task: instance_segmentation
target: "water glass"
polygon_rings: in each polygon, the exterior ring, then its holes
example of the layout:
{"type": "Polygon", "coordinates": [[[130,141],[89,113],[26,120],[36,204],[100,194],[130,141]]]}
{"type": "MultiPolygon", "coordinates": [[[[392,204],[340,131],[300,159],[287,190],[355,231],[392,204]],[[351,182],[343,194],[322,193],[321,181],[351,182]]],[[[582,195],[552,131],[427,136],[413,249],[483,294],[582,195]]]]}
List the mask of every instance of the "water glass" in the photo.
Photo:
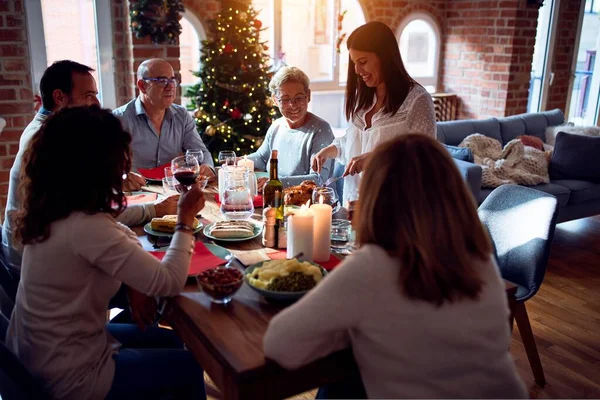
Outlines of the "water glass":
{"type": "Polygon", "coordinates": [[[179,193],[177,189],[177,183],[173,177],[169,178],[170,177],[164,177],[166,178],[162,178],[163,192],[166,196],[168,196],[179,193]]]}
{"type": "Polygon", "coordinates": [[[338,198],[334,189],[330,187],[317,187],[313,190],[312,197],[312,204],[327,204],[332,206],[332,213],[334,214],[339,211],[341,207],[338,198]]]}
{"type": "Polygon", "coordinates": [[[188,149],[186,152],[186,156],[189,157],[193,157],[197,159],[199,165],[202,164],[203,159],[204,155],[201,149],[188,149]]]}
{"type": "Polygon", "coordinates": [[[333,219],[331,227],[331,248],[335,250],[341,250],[345,249],[348,241],[349,241],[352,229],[350,221],[343,219],[333,219]]]}
{"type": "Polygon", "coordinates": [[[223,166],[223,165],[232,166],[236,164],[236,153],[232,150],[224,150],[219,152],[218,157],[218,163],[223,166]]]}

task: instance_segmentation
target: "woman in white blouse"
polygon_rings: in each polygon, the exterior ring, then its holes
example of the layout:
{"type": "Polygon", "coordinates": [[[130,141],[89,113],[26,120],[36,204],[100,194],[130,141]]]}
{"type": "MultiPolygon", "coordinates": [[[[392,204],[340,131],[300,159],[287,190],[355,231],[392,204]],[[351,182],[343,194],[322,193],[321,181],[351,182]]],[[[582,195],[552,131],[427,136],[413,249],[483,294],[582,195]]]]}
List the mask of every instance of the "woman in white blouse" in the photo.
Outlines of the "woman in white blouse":
{"type": "Polygon", "coordinates": [[[509,311],[504,282],[500,277],[488,236],[477,215],[475,204],[448,152],[432,138],[419,134],[407,134],[377,147],[368,158],[361,187],[361,196],[354,221],[360,247],[300,301],[276,315],[270,323],[264,338],[264,354],[286,368],[294,369],[334,352],[351,346],[361,375],[346,385],[329,385],[327,395],[320,391],[319,398],[526,398],[527,392],[517,373],[509,351],[511,336],[508,319],[509,311]],[[360,377],[365,389],[360,389],[360,377]]]}
{"type": "Polygon", "coordinates": [[[356,29],[347,40],[349,55],[348,77],[346,88],[346,116],[350,123],[345,136],[338,138],[329,146],[320,151],[313,159],[313,169],[319,172],[327,159],[335,158],[346,167],[344,173],[344,203],[357,197],[360,177],[366,157],[377,145],[396,136],[408,133],[421,133],[436,138],[436,121],[432,99],[425,89],[411,78],[404,67],[394,33],[388,26],[380,22],[370,22],[356,29]]]}
{"type": "Polygon", "coordinates": [[[5,343],[36,379],[40,381],[50,396],[57,399],[152,398],[168,395],[178,398],[205,398],[202,369],[172,331],[156,327],[144,328],[143,324],[156,308],[147,310],[145,301],[131,303],[134,318],[139,317],[144,333],[135,325],[106,324],[106,312],[109,301],[117,292],[122,283],[142,293],[151,296],[172,296],[180,293],[187,278],[194,240],[192,228],[194,217],[205,203],[200,186],[195,184],[179,198],[176,232],[162,262],[144,250],[131,230],[113,218],[125,208],[126,200],[122,190],[122,176],[131,169],[130,134],[122,129],[119,120],[108,111],[95,107],[67,108],[53,114],[33,137],[25,154],[21,185],[24,201],[16,219],[18,240],[24,244],[21,278],[5,343]]]}

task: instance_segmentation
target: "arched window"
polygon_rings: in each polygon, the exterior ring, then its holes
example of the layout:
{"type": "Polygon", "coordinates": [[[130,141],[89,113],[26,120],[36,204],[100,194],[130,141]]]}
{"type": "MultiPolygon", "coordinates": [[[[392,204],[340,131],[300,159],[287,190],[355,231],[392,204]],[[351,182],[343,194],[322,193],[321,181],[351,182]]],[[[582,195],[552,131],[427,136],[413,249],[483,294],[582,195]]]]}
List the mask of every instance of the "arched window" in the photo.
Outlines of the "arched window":
{"type": "MultiPolygon", "coordinates": [[[[179,38],[180,44],[180,67],[182,94],[184,94],[187,88],[197,83],[198,78],[192,72],[198,72],[200,68],[200,49],[202,45],[201,41],[206,39],[206,35],[203,27],[200,21],[190,12],[186,11],[180,21],[182,27],[182,31],[179,38]]],[[[186,106],[189,101],[188,97],[182,96],[182,105],[186,106]]]]}
{"type": "Polygon", "coordinates": [[[396,35],[399,41],[400,50],[403,62],[409,74],[429,91],[432,93],[437,90],[438,82],[439,60],[441,42],[440,39],[440,30],[437,23],[430,15],[423,13],[413,13],[406,17],[401,23],[396,31],[396,35]]]}

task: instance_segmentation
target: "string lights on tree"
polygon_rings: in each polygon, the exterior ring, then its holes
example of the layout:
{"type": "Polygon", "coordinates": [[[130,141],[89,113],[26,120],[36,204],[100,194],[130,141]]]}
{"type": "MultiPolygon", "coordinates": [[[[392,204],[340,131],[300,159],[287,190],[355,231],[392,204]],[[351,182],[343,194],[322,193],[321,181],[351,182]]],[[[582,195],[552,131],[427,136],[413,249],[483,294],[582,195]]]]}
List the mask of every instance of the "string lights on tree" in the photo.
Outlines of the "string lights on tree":
{"type": "Polygon", "coordinates": [[[280,116],[270,96],[268,89],[268,83],[272,75],[267,45],[260,40],[260,31],[264,28],[255,10],[240,0],[224,0],[222,11],[210,22],[209,39],[202,42],[201,57],[201,69],[194,74],[200,78],[200,82],[187,90],[185,96],[190,98],[196,124],[203,140],[215,158],[220,150],[234,150],[240,156],[254,152],[260,146],[269,127],[274,119],[280,116]]]}

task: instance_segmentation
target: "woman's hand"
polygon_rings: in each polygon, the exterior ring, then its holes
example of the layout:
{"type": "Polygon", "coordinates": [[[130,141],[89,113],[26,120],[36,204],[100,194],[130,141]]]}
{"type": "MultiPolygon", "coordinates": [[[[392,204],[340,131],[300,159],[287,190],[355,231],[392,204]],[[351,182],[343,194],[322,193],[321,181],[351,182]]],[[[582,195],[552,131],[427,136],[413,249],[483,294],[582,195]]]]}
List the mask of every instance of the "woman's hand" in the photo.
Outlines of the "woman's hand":
{"type": "Polygon", "coordinates": [[[178,207],[178,222],[183,223],[189,226],[193,226],[194,217],[205,207],[205,199],[201,188],[198,183],[194,183],[189,189],[184,185],[181,186],[183,192],[179,198],[178,207]]]}
{"type": "Polygon", "coordinates": [[[346,167],[343,175],[344,177],[348,175],[354,175],[362,172],[367,159],[370,153],[365,153],[358,156],[352,158],[346,167]]]}
{"type": "Polygon", "coordinates": [[[311,164],[311,168],[318,173],[320,173],[325,162],[329,159],[335,158],[337,155],[337,147],[334,145],[329,145],[318,152],[313,158],[311,164]]]}
{"type": "Polygon", "coordinates": [[[146,326],[154,324],[157,314],[157,302],[154,297],[150,297],[127,286],[127,294],[131,315],[133,320],[142,331],[145,331],[146,326]]]}

